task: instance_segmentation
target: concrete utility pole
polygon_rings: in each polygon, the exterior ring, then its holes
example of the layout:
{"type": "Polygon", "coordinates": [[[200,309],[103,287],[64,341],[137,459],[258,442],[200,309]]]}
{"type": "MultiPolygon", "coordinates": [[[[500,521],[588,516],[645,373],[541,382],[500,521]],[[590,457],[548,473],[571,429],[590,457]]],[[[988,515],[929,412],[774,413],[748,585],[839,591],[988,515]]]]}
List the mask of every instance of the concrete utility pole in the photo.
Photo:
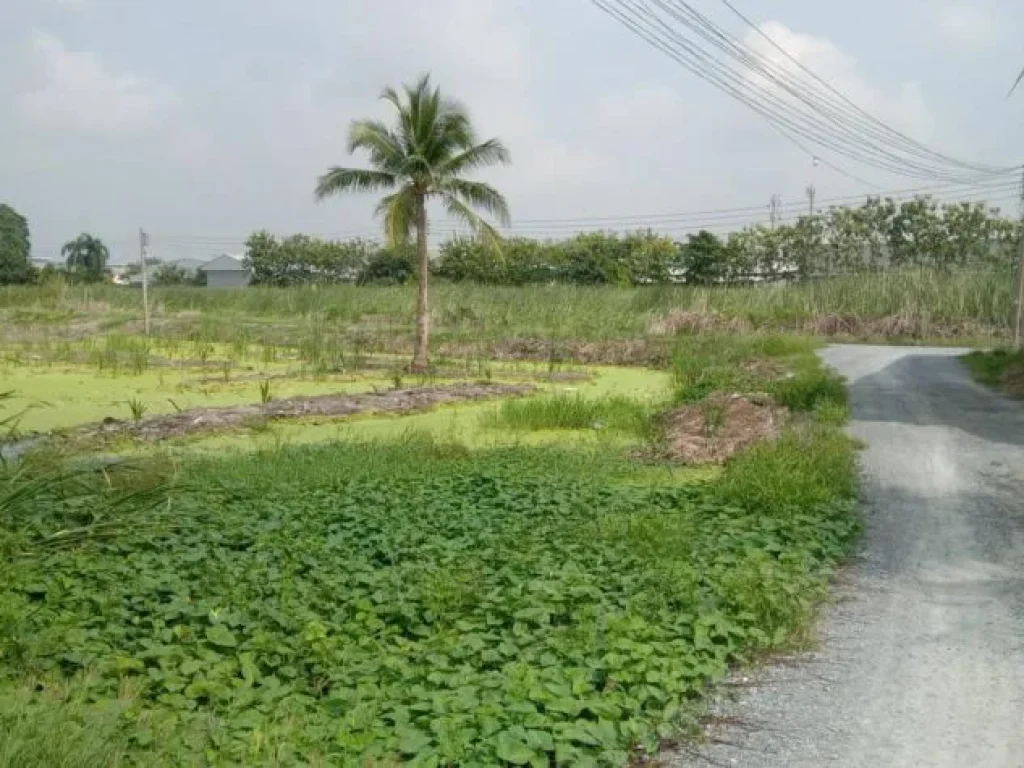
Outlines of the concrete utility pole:
{"type": "Polygon", "coordinates": [[[1021,238],[1018,271],[1018,281],[1015,308],[1013,339],[1014,349],[1021,349],[1024,344],[1024,169],[1022,169],[1021,192],[1021,227],[1020,234],[1021,238]]]}
{"type": "Polygon", "coordinates": [[[147,248],[149,244],[149,236],[140,228],[139,232],[140,252],[140,260],[142,287],[143,302],[144,306],[144,327],[145,335],[148,337],[150,333],[150,317],[148,301],[148,285],[147,266],[146,262],[147,256],[147,248]]]}
{"type": "Polygon", "coordinates": [[[781,197],[777,194],[773,194],[771,197],[769,207],[770,217],[770,221],[772,229],[776,228],[780,220],[781,214],[781,197]]]}

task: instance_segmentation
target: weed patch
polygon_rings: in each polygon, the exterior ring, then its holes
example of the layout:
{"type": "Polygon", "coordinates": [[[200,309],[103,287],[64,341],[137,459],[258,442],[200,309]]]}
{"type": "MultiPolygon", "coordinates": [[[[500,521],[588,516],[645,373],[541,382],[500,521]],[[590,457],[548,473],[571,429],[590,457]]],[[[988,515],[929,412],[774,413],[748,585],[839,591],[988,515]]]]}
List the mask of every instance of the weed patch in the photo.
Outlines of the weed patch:
{"type": "MultiPolygon", "coordinates": [[[[706,684],[758,649],[781,646],[804,618],[855,530],[846,496],[853,491],[850,444],[821,432],[797,433],[735,459],[718,480],[698,485],[623,485],[609,480],[629,464],[621,456],[518,449],[469,454],[428,441],[394,445],[334,445],[188,465],[190,482],[173,497],[173,527],[133,526],[55,553],[40,549],[13,561],[0,588],[0,678],[15,686],[27,677],[53,682],[80,678],[90,701],[114,701],[127,684],[136,692],[135,717],[172,717],[186,735],[212,720],[219,725],[200,746],[211,761],[256,765],[288,760],[337,764],[621,764],[694,724],[706,684]],[[283,741],[272,750],[257,735],[276,732],[283,741]],[[288,717],[290,729],[274,731],[288,717]]],[[[47,537],[82,506],[57,494],[40,497],[32,536],[47,537]]],[[[6,514],[2,525],[18,531],[29,521],[6,514]]],[[[129,735],[152,731],[122,720],[129,735]]],[[[99,752],[92,764],[115,764],[99,752]]],[[[156,513],[139,508],[139,522],[156,513]]]]}
{"type": "Polygon", "coordinates": [[[776,442],[756,446],[732,459],[722,480],[722,493],[730,503],[775,514],[812,509],[837,498],[852,499],[855,494],[855,461],[851,440],[835,430],[811,423],[791,428],[776,442]]]}
{"type": "Polygon", "coordinates": [[[1024,351],[995,350],[987,352],[972,352],[962,358],[976,379],[986,385],[1002,389],[1013,396],[1024,397],[1024,351]]]}
{"type": "Polygon", "coordinates": [[[563,429],[575,430],[592,429],[596,430],[607,429],[640,435],[648,433],[652,411],[651,406],[622,396],[609,396],[602,398],[585,398],[577,394],[561,394],[555,396],[504,402],[496,411],[484,417],[482,425],[493,428],[499,427],[529,431],[563,429]]]}

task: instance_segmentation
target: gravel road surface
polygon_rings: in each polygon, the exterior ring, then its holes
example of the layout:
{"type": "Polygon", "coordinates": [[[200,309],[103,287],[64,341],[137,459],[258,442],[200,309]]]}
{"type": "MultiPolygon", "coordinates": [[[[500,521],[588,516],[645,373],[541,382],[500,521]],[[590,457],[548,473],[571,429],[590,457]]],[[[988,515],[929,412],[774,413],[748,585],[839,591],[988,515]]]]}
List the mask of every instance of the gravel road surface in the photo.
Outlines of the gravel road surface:
{"type": "Polygon", "coordinates": [[[711,743],[697,748],[701,755],[679,754],[670,765],[805,767],[836,766],[958,768],[1024,768],[1024,407],[975,383],[956,357],[963,350],[853,346],[836,346],[824,351],[825,360],[849,379],[854,418],[850,432],[868,445],[862,456],[865,534],[861,553],[821,626],[821,651],[758,671],[751,680],[736,679],[737,700],[724,703],[720,711],[732,724],[714,728],[711,743]]]}

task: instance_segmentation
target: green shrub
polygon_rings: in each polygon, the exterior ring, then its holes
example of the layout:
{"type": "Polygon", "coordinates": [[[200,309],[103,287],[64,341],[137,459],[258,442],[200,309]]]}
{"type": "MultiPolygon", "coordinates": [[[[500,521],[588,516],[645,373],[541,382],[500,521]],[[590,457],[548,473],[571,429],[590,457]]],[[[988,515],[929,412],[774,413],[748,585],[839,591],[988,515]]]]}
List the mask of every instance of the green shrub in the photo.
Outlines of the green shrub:
{"type": "Polygon", "coordinates": [[[460,238],[442,244],[437,269],[438,275],[453,282],[469,281],[488,284],[522,285],[536,283],[562,282],[583,285],[642,285],[668,282],[670,269],[679,259],[678,247],[671,240],[648,231],[641,231],[624,235],[612,233],[583,233],[562,241],[540,241],[523,238],[512,238],[503,242],[498,250],[486,241],[460,238]]]}
{"type": "Polygon", "coordinates": [[[402,285],[414,278],[417,270],[415,259],[415,252],[410,248],[402,248],[395,250],[386,249],[379,251],[372,256],[360,270],[357,279],[358,285],[402,285]]]}

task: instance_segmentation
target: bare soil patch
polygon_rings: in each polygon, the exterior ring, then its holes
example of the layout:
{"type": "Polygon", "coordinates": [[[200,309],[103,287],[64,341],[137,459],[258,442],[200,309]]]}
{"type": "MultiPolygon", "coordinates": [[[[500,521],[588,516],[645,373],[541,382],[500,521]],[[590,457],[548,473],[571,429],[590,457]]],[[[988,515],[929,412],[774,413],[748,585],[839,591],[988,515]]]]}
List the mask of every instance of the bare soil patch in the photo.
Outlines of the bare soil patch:
{"type": "Polygon", "coordinates": [[[172,414],[149,417],[136,422],[111,420],[81,428],[74,433],[75,437],[86,440],[106,437],[125,436],[148,442],[246,426],[268,420],[297,419],[315,417],[336,418],[366,413],[408,413],[426,410],[443,404],[503,397],[522,396],[534,392],[532,385],[476,384],[399,389],[370,393],[345,394],[287,398],[266,403],[216,408],[201,408],[185,410],[172,414]]]}
{"type": "Polygon", "coordinates": [[[666,412],[659,417],[665,437],[664,456],[671,460],[689,464],[721,463],[753,443],[779,437],[789,412],[766,394],[716,394],[699,403],[689,404],[666,412]]]}

